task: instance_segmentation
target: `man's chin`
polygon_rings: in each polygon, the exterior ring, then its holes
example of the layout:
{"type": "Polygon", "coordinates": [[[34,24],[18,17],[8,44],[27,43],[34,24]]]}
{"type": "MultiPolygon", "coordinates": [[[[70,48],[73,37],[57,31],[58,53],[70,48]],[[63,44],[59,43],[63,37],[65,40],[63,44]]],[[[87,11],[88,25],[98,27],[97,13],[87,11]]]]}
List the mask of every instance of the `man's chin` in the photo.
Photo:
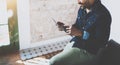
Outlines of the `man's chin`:
{"type": "Polygon", "coordinates": [[[80,4],[81,7],[85,7],[85,6],[80,4]]]}
{"type": "Polygon", "coordinates": [[[84,7],[84,5],[80,3],[78,3],[79,5],[84,7]]]}

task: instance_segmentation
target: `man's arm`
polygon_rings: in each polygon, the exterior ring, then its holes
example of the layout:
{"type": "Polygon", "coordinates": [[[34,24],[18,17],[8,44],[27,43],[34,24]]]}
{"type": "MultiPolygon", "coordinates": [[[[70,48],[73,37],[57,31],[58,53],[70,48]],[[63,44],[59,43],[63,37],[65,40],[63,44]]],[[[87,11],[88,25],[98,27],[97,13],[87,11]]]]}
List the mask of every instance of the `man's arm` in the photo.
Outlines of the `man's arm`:
{"type": "MultiPolygon", "coordinates": [[[[101,47],[105,46],[105,45],[107,42],[109,38],[110,30],[111,18],[108,16],[105,17],[101,16],[99,17],[98,18],[94,24],[95,24],[95,30],[93,32],[89,32],[90,36],[90,38],[88,42],[89,43],[94,44],[92,45],[96,47],[96,49],[101,47]],[[93,33],[94,33],[94,34],[93,35],[93,33]]],[[[92,46],[89,48],[94,48],[92,46]]]]}
{"type": "Polygon", "coordinates": [[[70,35],[75,36],[80,36],[81,38],[82,34],[82,31],[81,31],[75,27],[73,26],[68,29],[66,30],[68,31],[70,35]]]}

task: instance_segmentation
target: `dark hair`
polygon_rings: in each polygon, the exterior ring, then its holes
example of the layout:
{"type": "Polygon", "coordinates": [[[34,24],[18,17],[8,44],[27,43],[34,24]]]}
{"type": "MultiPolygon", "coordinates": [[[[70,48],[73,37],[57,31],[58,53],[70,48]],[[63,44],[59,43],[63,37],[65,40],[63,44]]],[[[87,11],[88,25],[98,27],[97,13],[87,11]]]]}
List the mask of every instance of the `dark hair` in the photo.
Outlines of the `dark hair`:
{"type": "Polygon", "coordinates": [[[101,0],[94,0],[97,2],[101,2],[101,0]]]}
{"type": "Polygon", "coordinates": [[[95,0],[98,1],[102,1],[100,0],[95,0]]]}

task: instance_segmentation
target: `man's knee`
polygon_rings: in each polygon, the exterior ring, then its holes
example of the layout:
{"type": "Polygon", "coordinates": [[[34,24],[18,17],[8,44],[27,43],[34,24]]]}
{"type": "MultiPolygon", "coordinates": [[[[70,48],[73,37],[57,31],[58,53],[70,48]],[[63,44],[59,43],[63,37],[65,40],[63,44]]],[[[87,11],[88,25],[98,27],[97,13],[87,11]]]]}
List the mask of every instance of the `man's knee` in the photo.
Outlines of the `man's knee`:
{"type": "Polygon", "coordinates": [[[58,58],[53,58],[51,59],[50,60],[50,65],[61,65],[62,61],[57,59],[58,58]]]}
{"type": "Polygon", "coordinates": [[[70,65],[70,64],[75,62],[70,62],[74,60],[72,59],[76,59],[73,57],[76,57],[77,58],[75,53],[80,51],[78,50],[80,49],[75,48],[71,48],[71,49],[64,51],[59,54],[55,56],[50,59],[50,65],[70,65]]]}

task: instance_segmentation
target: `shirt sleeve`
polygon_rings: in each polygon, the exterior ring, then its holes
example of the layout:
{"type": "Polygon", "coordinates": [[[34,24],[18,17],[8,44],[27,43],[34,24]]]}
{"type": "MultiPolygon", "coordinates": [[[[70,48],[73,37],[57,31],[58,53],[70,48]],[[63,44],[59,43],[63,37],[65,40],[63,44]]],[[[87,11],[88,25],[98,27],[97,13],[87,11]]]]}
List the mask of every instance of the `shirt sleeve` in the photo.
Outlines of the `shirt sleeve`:
{"type": "Polygon", "coordinates": [[[84,31],[83,32],[82,39],[87,40],[88,39],[90,34],[88,33],[90,32],[84,31]]]}
{"type": "Polygon", "coordinates": [[[106,43],[109,37],[110,32],[110,28],[111,20],[109,16],[103,17],[104,16],[100,16],[96,21],[95,26],[94,34],[91,34],[94,32],[89,32],[90,36],[92,36],[91,40],[88,42],[94,44],[96,47],[97,48],[101,47],[106,44],[105,41],[106,43]]]}

